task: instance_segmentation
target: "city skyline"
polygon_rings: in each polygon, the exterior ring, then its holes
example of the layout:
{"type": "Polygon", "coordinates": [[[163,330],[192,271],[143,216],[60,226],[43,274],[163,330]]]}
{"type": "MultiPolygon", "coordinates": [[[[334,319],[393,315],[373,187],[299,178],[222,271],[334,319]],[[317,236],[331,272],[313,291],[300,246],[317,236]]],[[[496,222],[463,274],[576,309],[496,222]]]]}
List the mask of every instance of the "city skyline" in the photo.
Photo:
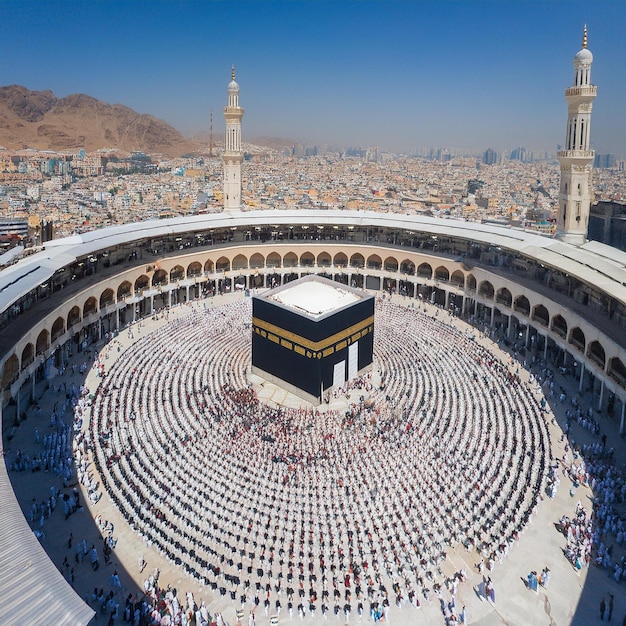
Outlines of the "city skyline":
{"type": "Polygon", "coordinates": [[[504,151],[523,145],[529,151],[553,151],[564,142],[567,109],[563,90],[572,84],[572,59],[581,46],[583,25],[588,24],[589,48],[594,55],[592,83],[598,86],[590,142],[597,152],[625,154],[626,130],[621,114],[626,98],[623,70],[626,42],[622,34],[626,5],[615,2],[449,2],[167,2],[3,3],[0,30],[0,52],[4,60],[0,84],[21,84],[33,90],[51,89],[58,97],[80,92],[162,118],[186,135],[207,132],[212,109],[214,134],[223,133],[223,112],[231,65],[235,66],[245,114],[243,141],[261,136],[281,137],[310,143],[377,147],[396,152],[410,152],[428,146],[504,151]]]}

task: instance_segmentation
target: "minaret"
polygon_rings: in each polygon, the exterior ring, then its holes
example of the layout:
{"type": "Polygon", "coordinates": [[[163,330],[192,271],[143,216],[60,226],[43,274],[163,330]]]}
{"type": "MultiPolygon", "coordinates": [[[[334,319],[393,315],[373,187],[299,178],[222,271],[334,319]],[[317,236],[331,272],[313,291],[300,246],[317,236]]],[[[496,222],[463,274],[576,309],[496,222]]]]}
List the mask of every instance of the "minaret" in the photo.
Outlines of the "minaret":
{"type": "Polygon", "coordinates": [[[591,84],[590,73],[593,55],[587,48],[587,29],[585,24],[583,34],[582,49],[575,55],[573,63],[575,71],[574,85],[566,89],[565,96],[568,103],[568,117],[565,149],[558,152],[557,157],[560,164],[561,174],[556,236],[563,241],[577,245],[582,245],[586,241],[591,199],[591,175],[595,152],[589,149],[590,143],[590,126],[592,103],[597,94],[597,88],[591,84]]]}
{"type": "Polygon", "coordinates": [[[241,140],[241,121],[245,110],[239,106],[239,86],[235,79],[234,65],[232,71],[232,79],[228,86],[228,104],[224,109],[224,114],[226,125],[223,157],[224,165],[224,210],[237,210],[241,208],[242,183],[241,170],[243,155],[241,140]]]}

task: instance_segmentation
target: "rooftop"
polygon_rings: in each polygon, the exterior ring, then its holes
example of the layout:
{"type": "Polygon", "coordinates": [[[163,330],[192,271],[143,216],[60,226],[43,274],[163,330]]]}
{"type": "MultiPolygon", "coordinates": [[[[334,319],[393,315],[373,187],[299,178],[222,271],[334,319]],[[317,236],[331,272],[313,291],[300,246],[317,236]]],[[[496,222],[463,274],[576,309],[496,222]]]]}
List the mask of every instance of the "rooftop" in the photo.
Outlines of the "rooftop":
{"type": "Polygon", "coordinates": [[[364,292],[330,280],[320,276],[310,275],[291,282],[265,293],[263,298],[305,315],[315,320],[319,320],[326,315],[351,305],[368,296],[364,292]]]}

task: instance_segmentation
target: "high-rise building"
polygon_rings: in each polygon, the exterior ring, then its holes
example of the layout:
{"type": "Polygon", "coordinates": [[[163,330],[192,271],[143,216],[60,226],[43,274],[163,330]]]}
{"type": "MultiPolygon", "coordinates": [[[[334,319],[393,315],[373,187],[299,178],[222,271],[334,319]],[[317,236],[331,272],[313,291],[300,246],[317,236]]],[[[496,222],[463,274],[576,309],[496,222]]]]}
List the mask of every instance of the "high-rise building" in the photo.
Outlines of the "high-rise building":
{"type": "Polygon", "coordinates": [[[597,169],[610,169],[616,167],[617,163],[615,154],[609,154],[597,154],[595,155],[593,167],[597,169]]]}
{"type": "Polygon", "coordinates": [[[489,165],[495,164],[498,160],[498,156],[496,152],[492,148],[488,148],[484,153],[483,158],[483,163],[489,165]]]}
{"type": "Polygon", "coordinates": [[[527,162],[527,153],[525,147],[519,147],[512,150],[510,156],[510,160],[518,160],[523,162],[527,162]]]}
{"type": "Polygon", "coordinates": [[[245,110],[239,106],[239,86],[235,79],[235,71],[233,66],[231,81],[228,86],[228,103],[224,110],[224,115],[226,123],[223,158],[224,164],[224,210],[236,210],[241,209],[242,184],[241,167],[243,159],[243,152],[241,138],[241,121],[245,110]]]}
{"type": "Polygon", "coordinates": [[[568,116],[565,149],[558,151],[557,158],[560,164],[560,189],[557,216],[557,237],[569,243],[580,245],[586,241],[591,199],[591,175],[595,152],[590,149],[590,125],[592,104],[597,94],[597,87],[592,85],[590,75],[593,55],[587,48],[587,29],[585,25],[583,34],[582,49],[575,55],[573,63],[575,71],[574,85],[566,89],[565,96],[568,103],[568,116]]]}

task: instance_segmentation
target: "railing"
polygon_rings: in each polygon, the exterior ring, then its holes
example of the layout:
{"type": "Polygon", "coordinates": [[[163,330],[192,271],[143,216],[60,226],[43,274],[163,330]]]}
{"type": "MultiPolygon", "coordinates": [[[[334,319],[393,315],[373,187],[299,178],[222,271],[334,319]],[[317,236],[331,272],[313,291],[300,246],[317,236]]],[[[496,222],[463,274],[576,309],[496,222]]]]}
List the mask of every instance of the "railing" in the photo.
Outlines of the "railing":
{"type": "Polygon", "coordinates": [[[598,365],[604,370],[605,364],[605,359],[595,353],[591,352],[586,356],[590,359],[590,360],[594,362],[598,365]]]}
{"type": "Polygon", "coordinates": [[[585,347],[586,347],[584,343],[575,339],[573,338],[574,337],[570,338],[569,343],[581,352],[584,353],[585,351],[585,347]]]}
{"type": "Polygon", "coordinates": [[[578,158],[593,159],[595,155],[595,150],[561,150],[557,152],[557,158],[578,158]]]}
{"type": "Polygon", "coordinates": [[[608,373],[609,376],[624,388],[626,388],[626,377],[625,377],[619,372],[613,369],[611,369],[608,373]]]}
{"type": "Polygon", "coordinates": [[[565,92],[566,97],[569,96],[597,96],[597,86],[593,86],[576,86],[567,88],[565,92]]]}

